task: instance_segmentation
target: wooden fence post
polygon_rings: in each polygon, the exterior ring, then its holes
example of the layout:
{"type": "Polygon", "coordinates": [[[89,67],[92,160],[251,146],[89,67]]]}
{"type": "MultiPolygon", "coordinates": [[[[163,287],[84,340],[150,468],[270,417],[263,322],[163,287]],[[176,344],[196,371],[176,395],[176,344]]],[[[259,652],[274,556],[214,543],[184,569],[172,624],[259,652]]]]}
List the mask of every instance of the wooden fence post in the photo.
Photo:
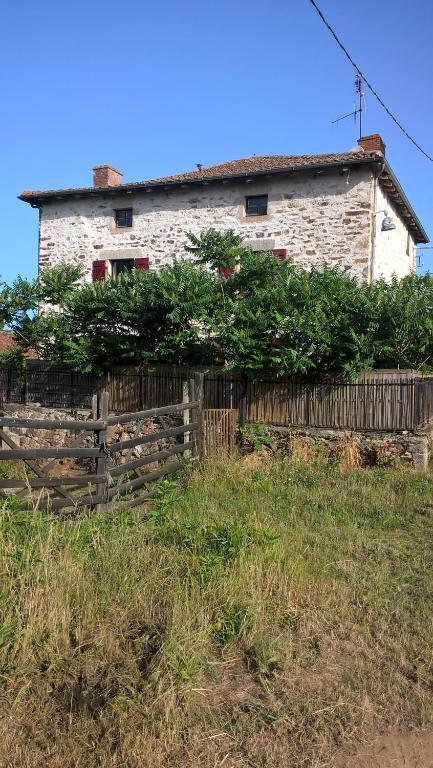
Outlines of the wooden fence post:
{"type": "MultiPolygon", "coordinates": [[[[29,368],[27,363],[24,368],[23,379],[21,387],[21,394],[22,400],[20,401],[24,404],[28,403],[27,402],[27,378],[29,374],[29,368]]],[[[15,379],[16,381],[16,376],[15,379]]]]}
{"type": "Polygon", "coordinates": [[[413,379],[411,383],[411,393],[410,402],[412,414],[411,423],[411,428],[413,432],[419,425],[422,419],[421,414],[421,382],[417,381],[413,379]]]}
{"type": "MultiPolygon", "coordinates": [[[[189,380],[185,380],[182,384],[182,402],[187,403],[191,402],[193,390],[190,386],[189,380]]],[[[185,426],[191,423],[191,409],[183,410],[183,422],[185,426]]],[[[183,438],[183,443],[189,443],[191,436],[191,432],[185,432],[183,438]]],[[[187,460],[191,457],[191,452],[186,450],[184,455],[187,460]]]]}
{"type": "Polygon", "coordinates": [[[204,458],[204,436],[203,413],[204,389],[204,373],[195,373],[194,380],[194,400],[198,402],[196,409],[196,416],[195,421],[197,421],[198,425],[196,429],[194,457],[200,459],[204,458]]]}
{"type": "MultiPolygon", "coordinates": [[[[108,489],[107,457],[104,451],[106,441],[107,431],[106,428],[95,430],[94,435],[94,442],[95,446],[99,447],[101,451],[100,455],[96,458],[96,475],[105,475],[106,479],[105,482],[98,485],[97,494],[98,502],[96,506],[96,512],[102,511],[103,506],[109,499],[108,489]]],[[[93,396],[92,403],[93,416],[95,420],[104,420],[108,418],[108,392],[104,391],[99,394],[93,396]]]]}

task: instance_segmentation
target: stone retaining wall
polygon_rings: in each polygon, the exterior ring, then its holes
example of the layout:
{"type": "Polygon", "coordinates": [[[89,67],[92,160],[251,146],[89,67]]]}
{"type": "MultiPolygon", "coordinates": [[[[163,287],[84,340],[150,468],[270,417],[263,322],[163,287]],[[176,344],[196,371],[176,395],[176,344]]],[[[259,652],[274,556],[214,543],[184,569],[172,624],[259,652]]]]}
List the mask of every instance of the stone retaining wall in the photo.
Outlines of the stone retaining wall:
{"type": "Polygon", "coordinates": [[[427,472],[429,456],[432,446],[432,431],[422,431],[415,433],[404,432],[398,433],[376,432],[351,432],[340,430],[322,429],[318,428],[298,429],[269,426],[273,449],[277,451],[292,452],[295,439],[303,440],[306,448],[320,446],[330,455],[343,456],[345,448],[352,452],[353,460],[361,466],[374,466],[382,463],[391,464],[397,460],[409,463],[418,471],[427,472]]]}
{"type": "MultiPolygon", "coordinates": [[[[341,454],[343,445],[350,446],[356,450],[360,465],[370,466],[382,463],[391,463],[397,459],[412,464],[417,471],[426,472],[430,453],[433,447],[433,429],[426,430],[415,433],[403,432],[398,433],[376,432],[352,432],[341,430],[310,428],[297,429],[269,425],[268,430],[271,436],[273,450],[291,453],[294,439],[302,439],[306,447],[322,446],[329,454],[341,454]]],[[[27,448],[60,447],[70,444],[73,434],[65,430],[37,430],[29,428],[5,428],[19,447],[27,448]]],[[[68,411],[31,405],[27,406],[10,404],[4,406],[2,414],[19,418],[61,420],[89,420],[91,416],[90,412],[85,410],[68,411]]],[[[136,426],[135,421],[121,425],[114,425],[108,429],[107,442],[111,444],[132,438],[136,426]]],[[[155,442],[135,447],[132,453],[133,458],[167,448],[172,441],[164,438],[155,442]]],[[[141,434],[149,434],[174,425],[174,419],[170,415],[149,421],[141,429],[141,434]]],[[[124,451],[116,455],[116,462],[120,463],[128,451],[124,451]]],[[[87,439],[89,445],[93,445],[93,434],[89,433],[87,439]]]]}
{"type": "MultiPolygon", "coordinates": [[[[62,429],[56,430],[10,427],[6,427],[5,431],[20,448],[40,448],[63,447],[71,444],[75,437],[75,433],[62,429]]],[[[91,420],[92,416],[89,410],[76,410],[70,411],[34,405],[6,404],[0,414],[11,417],[40,420],[44,419],[55,420],[91,420]]],[[[133,438],[137,423],[132,421],[125,424],[110,426],[107,430],[107,443],[116,443],[133,438]]],[[[134,447],[131,453],[131,459],[165,449],[172,444],[174,439],[163,438],[154,442],[134,447]]],[[[150,434],[172,426],[180,420],[171,416],[164,416],[157,419],[147,421],[141,428],[140,435],[150,434]]],[[[89,432],[86,437],[83,432],[83,445],[93,445],[93,433],[89,432]]],[[[124,450],[114,456],[115,463],[122,463],[122,459],[128,454],[128,450],[124,450]]],[[[76,460],[62,459],[58,463],[70,465],[76,460]]],[[[90,461],[86,459],[75,463],[82,465],[90,461]]]]}

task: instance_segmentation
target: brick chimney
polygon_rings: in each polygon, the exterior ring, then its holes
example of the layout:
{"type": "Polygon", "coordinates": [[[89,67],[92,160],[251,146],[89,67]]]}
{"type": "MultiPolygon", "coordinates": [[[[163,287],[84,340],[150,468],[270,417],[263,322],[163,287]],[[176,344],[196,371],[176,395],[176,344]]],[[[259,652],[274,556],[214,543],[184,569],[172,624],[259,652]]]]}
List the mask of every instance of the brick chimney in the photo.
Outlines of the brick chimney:
{"type": "Polygon", "coordinates": [[[365,152],[372,153],[372,152],[379,153],[385,156],[386,146],[381,137],[380,134],[373,134],[371,135],[362,137],[358,140],[358,144],[362,147],[365,152]]]}
{"type": "Polygon", "coordinates": [[[108,165],[101,165],[93,167],[93,183],[94,187],[110,187],[122,185],[122,180],[123,174],[118,170],[108,165]]]}

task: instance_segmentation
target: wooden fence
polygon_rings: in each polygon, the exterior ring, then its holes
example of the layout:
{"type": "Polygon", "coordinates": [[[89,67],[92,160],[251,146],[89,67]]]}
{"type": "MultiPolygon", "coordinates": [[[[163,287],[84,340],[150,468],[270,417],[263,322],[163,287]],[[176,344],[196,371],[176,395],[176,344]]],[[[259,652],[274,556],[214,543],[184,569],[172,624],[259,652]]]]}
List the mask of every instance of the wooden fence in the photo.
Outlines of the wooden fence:
{"type": "MultiPolygon", "coordinates": [[[[202,368],[204,374],[203,407],[207,409],[229,409],[238,411],[240,423],[263,421],[269,424],[298,427],[317,427],[362,430],[392,431],[413,430],[433,421],[433,376],[424,377],[417,371],[377,371],[360,376],[356,381],[338,376],[329,376],[314,379],[294,376],[276,377],[266,376],[246,377],[236,372],[228,372],[216,367],[202,368]]],[[[198,368],[164,365],[117,368],[101,377],[74,373],[68,367],[37,361],[28,361],[26,372],[22,378],[0,366],[0,402],[38,402],[42,405],[67,408],[89,408],[94,391],[108,391],[111,409],[116,412],[135,411],[139,409],[160,407],[169,402],[181,402],[184,396],[185,384],[198,368]]]]}
{"type": "Polygon", "coordinates": [[[237,409],[203,409],[204,455],[209,456],[213,451],[224,450],[230,451],[236,446],[238,413],[237,409]]]}
{"type": "Polygon", "coordinates": [[[108,393],[104,392],[93,398],[93,420],[68,420],[26,419],[10,417],[0,417],[0,443],[9,447],[0,449],[0,460],[13,461],[21,460],[30,473],[22,478],[0,479],[0,494],[4,497],[13,490],[21,499],[21,509],[40,508],[50,510],[85,506],[105,508],[120,498],[128,496],[128,508],[144,503],[153,496],[152,482],[174,472],[187,463],[198,460],[203,454],[202,404],[203,398],[203,376],[199,374],[189,382],[190,397],[188,401],[121,415],[108,416],[108,393]],[[66,430],[75,435],[68,446],[39,448],[20,448],[5,430],[6,427],[25,428],[32,430],[66,430]],[[142,435],[142,428],[149,420],[169,416],[183,417],[183,423],[142,435]],[[80,470],[63,474],[55,472],[58,459],[90,460],[92,471],[80,470]],[[133,422],[133,437],[115,442],[107,442],[107,431],[111,426],[128,424],[133,422]],[[135,448],[163,440],[167,442],[167,447],[135,458],[131,457],[135,448]],[[122,463],[115,463],[117,457],[122,463]]]}

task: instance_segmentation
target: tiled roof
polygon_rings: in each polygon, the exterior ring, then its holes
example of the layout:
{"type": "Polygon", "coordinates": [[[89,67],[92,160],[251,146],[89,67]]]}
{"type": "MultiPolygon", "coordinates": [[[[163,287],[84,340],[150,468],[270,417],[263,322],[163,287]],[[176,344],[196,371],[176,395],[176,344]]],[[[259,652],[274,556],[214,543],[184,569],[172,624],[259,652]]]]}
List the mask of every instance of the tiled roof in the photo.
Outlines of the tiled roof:
{"type": "Polygon", "coordinates": [[[165,177],[107,187],[70,188],[53,190],[31,190],[23,192],[19,198],[36,206],[53,197],[82,196],[101,194],[128,194],[140,189],[157,189],[178,188],[184,185],[206,183],[217,181],[280,173],[332,167],[347,164],[353,165],[371,163],[381,165],[380,184],[385,188],[393,203],[405,221],[416,242],[428,242],[428,237],[388,163],[380,152],[367,152],[358,146],[348,152],[327,154],[294,156],[278,155],[253,156],[207,167],[198,168],[192,171],[165,177]]]}
{"type": "MultiPolygon", "coordinates": [[[[179,174],[137,182],[128,183],[106,188],[96,188],[96,192],[105,190],[121,192],[139,187],[167,185],[185,182],[197,182],[216,179],[267,173],[275,173],[317,166],[325,166],[347,162],[362,161],[379,157],[374,153],[365,153],[361,148],[344,153],[295,156],[278,155],[256,156],[231,161],[179,174]]],[[[66,194],[95,192],[95,187],[87,187],[85,188],[70,188],[51,190],[32,190],[24,191],[19,197],[24,200],[28,200],[33,197],[44,197],[66,194]]]]}
{"type": "MultiPolygon", "coordinates": [[[[18,345],[11,331],[0,331],[0,353],[1,353],[17,348],[18,345]]],[[[36,357],[36,353],[32,350],[30,350],[24,355],[27,357],[36,357]]]]}
{"type": "Polygon", "coordinates": [[[240,175],[282,171],[287,170],[352,161],[359,159],[365,160],[369,156],[362,150],[350,151],[352,152],[316,155],[288,156],[284,155],[254,156],[219,164],[185,173],[157,179],[149,183],[164,183],[181,181],[214,179],[240,175]]]}

